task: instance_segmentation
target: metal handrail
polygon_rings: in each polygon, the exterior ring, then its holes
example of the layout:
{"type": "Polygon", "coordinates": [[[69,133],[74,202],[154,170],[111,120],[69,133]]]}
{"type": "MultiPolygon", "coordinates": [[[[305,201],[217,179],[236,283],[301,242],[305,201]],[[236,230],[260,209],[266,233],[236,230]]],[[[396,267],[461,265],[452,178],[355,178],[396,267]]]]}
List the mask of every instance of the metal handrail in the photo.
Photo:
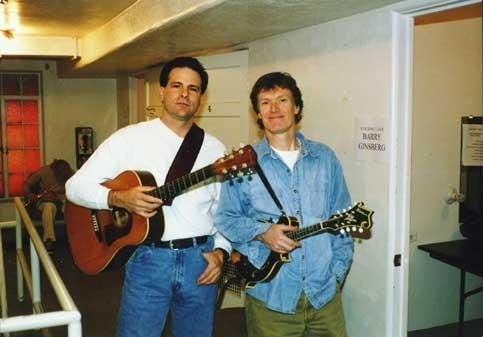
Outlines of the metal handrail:
{"type": "Polygon", "coordinates": [[[12,317],[7,317],[7,302],[2,293],[2,287],[5,287],[4,263],[3,256],[0,252],[0,296],[2,308],[2,317],[0,321],[0,332],[8,336],[9,332],[48,328],[63,325],[68,325],[68,337],[82,337],[81,315],[46,250],[29,215],[20,197],[14,197],[16,221],[0,223],[0,229],[15,226],[16,230],[17,276],[17,296],[19,300],[23,300],[23,281],[24,279],[31,296],[34,313],[30,315],[24,315],[12,317]],[[61,307],[61,311],[44,312],[41,303],[40,280],[40,269],[39,258],[61,307]],[[24,225],[30,239],[30,272],[22,247],[22,224],[24,225]]]}

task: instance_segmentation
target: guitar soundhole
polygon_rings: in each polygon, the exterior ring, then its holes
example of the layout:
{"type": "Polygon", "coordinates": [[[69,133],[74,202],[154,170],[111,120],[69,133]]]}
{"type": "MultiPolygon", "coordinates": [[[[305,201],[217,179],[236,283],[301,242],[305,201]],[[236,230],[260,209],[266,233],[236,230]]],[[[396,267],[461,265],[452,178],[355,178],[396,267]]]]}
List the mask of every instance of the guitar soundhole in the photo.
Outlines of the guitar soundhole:
{"type": "Polygon", "coordinates": [[[126,235],[130,232],[132,225],[132,215],[126,210],[122,208],[116,208],[112,210],[111,215],[112,222],[104,226],[104,238],[105,242],[109,245],[126,235]]]}
{"type": "Polygon", "coordinates": [[[127,226],[130,221],[130,217],[131,217],[130,213],[126,210],[122,208],[114,208],[112,212],[112,216],[113,224],[115,227],[122,228],[127,226]]]}

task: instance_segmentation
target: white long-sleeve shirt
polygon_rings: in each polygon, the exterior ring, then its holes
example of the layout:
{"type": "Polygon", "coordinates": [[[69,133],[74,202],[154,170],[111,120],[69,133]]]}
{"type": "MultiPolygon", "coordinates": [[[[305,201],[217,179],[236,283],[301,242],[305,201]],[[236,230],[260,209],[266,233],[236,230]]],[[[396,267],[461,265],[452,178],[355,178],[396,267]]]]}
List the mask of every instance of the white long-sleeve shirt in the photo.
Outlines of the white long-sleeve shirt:
{"type": "MultiPolygon", "coordinates": [[[[109,189],[101,184],[116,177],[123,172],[129,170],[150,172],[156,180],[158,187],[164,185],[166,175],[183,140],[171,130],[159,119],[154,119],[149,121],[137,123],[120,129],[114,133],[103,142],[83,165],[66,183],[66,196],[73,203],[92,209],[109,209],[108,198],[109,189]]],[[[215,246],[231,252],[230,243],[217,232],[213,222],[213,215],[217,208],[220,191],[220,182],[209,181],[174,198],[172,206],[162,206],[165,222],[165,229],[162,237],[162,241],[205,235],[215,235],[215,246]]],[[[216,138],[205,132],[203,143],[193,167],[192,172],[212,164],[225,153],[225,146],[216,138]]]]}

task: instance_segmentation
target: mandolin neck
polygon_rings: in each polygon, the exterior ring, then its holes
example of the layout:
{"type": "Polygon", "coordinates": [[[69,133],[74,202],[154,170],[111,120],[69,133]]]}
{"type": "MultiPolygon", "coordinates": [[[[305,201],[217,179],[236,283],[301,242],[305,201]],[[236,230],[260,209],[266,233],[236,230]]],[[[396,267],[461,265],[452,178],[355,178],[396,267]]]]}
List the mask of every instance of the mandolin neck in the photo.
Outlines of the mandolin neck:
{"type": "Polygon", "coordinates": [[[298,241],[326,231],[326,228],[323,227],[324,223],[325,222],[320,222],[313,225],[307,227],[303,227],[296,231],[287,233],[287,236],[293,240],[298,241]]]}

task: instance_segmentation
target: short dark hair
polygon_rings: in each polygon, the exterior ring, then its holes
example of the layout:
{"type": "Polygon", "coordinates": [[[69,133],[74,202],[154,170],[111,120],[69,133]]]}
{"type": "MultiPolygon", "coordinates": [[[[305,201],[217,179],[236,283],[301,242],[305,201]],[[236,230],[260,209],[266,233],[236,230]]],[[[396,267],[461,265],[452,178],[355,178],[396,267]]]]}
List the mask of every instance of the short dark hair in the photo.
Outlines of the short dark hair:
{"type": "MultiPolygon", "coordinates": [[[[259,112],[258,100],[258,96],[262,90],[263,91],[276,88],[277,87],[290,90],[293,96],[296,106],[299,107],[299,113],[295,117],[295,121],[297,125],[302,119],[303,101],[301,92],[297,85],[296,81],[289,73],[285,72],[272,72],[264,75],[259,78],[255,83],[252,89],[250,96],[251,103],[254,111],[257,115],[259,112]]],[[[257,119],[257,123],[261,129],[264,129],[263,122],[259,119],[257,119]]]]}
{"type": "Polygon", "coordinates": [[[54,159],[50,166],[54,172],[55,175],[59,182],[63,184],[72,176],[74,172],[70,165],[66,160],[60,159],[54,159]]]}
{"type": "Polygon", "coordinates": [[[201,94],[205,93],[208,83],[208,75],[205,69],[201,63],[196,58],[190,57],[177,57],[164,65],[161,71],[159,79],[160,86],[166,87],[169,79],[169,75],[171,71],[175,68],[189,68],[194,71],[198,73],[201,79],[201,94]]]}

